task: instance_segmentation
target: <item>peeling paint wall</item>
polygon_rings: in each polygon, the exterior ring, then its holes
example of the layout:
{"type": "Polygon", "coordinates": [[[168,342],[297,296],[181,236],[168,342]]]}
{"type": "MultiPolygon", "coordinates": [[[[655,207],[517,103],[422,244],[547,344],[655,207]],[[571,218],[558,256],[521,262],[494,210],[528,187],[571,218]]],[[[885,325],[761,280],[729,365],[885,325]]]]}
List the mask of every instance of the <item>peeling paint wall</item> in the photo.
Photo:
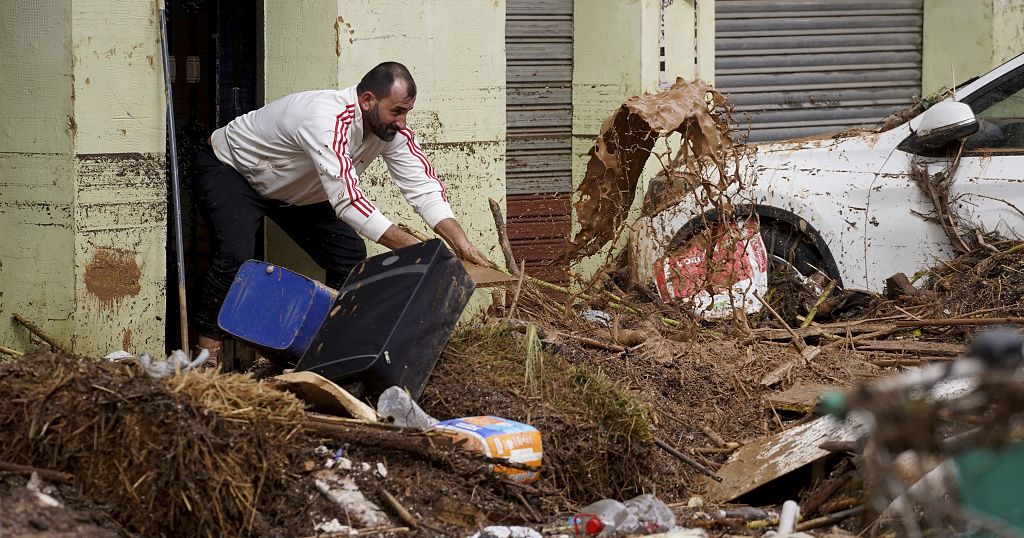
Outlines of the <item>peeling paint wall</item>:
{"type": "Polygon", "coordinates": [[[78,128],[74,163],[75,185],[75,283],[74,348],[81,353],[98,354],[125,347],[128,352],[162,353],[164,346],[164,319],[166,304],[166,230],[167,206],[165,160],[166,121],[157,2],[109,2],[102,0],[73,0],[72,38],[73,50],[74,117],[78,128]]]}
{"type": "MultiPolygon", "coordinates": [[[[315,20],[293,15],[290,1],[268,0],[266,15],[266,82],[268,100],[290,92],[319,87],[347,87],[357,83],[364,73],[379,62],[391,60],[407,64],[418,84],[416,107],[408,118],[448,191],[453,210],[469,236],[492,259],[501,260],[487,199],[492,197],[505,203],[505,59],[504,40],[505,6],[504,1],[436,0],[412,3],[400,0],[303,2],[302,9],[322,16],[315,20]],[[330,34],[323,29],[326,20],[330,34]],[[329,59],[330,70],[323,69],[329,59]]],[[[369,167],[360,180],[364,191],[391,220],[426,232],[426,225],[410,208],[392,182],[380,160],[369,167]]],[[[312,275],[323,274],[285,238],[272,233],[267,250],[280,263],[312,275]]],[[[371,255],[384,250],[371,242],[368,246],[371,255]]]]}
{"type": "Polygon", "coordinates": [[[0,69],[4,76],[0,105],[6,130],[0,134],[0,180],[4,184],[0,220],[6,233],[0,238],[2,342],[22,350],[29,344],[23,329],[12,327],[7,320],[13,311],[26,315],[67,347],[86,355],[104,354],[112,350],[163,352],[164,341],[166,215],[165,124],[158,18],[155,2],[112,3],[100,1],[28,2],[9,0],[3,10],[3,39],[9,41],[14,59],[5,54],[0,69]]]}
{"type": "Polygon", "coordinates": [[[3,0],[0,5],[0,112],[0,231],[0,334],[0,344],[17,349],[29,349],[29,333],[13,321],[12,314],[18,313],[31,319],[62,342],[71,341],[72,328],[70,323],[74,294],[73,253],[74,249],[72,147],[71,18],[71,0],[3,0]]]}
{"type": "Polygon", "coordinates": [[[927,95],[944,87],[949,88],[974,76],[983,74],[1024,51],[1024,3],[1019,0],[975,0],[968,2],[960,0],[925,0],[922,86],[923,94],[927,95]]]}

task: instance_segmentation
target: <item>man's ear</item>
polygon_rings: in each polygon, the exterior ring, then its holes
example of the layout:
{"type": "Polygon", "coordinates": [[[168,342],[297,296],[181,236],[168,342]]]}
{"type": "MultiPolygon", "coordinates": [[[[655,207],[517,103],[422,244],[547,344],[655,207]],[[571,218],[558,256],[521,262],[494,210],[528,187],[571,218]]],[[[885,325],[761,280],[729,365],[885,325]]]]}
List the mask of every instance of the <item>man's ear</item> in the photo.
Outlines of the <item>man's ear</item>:
{"type": "Polygon", "coordinates": [[[375,104],[377,100],[373,93],[368,90],[359,94],[358,99],[360,106],[361,110],[365,112],[371,109],[375,104]]]}

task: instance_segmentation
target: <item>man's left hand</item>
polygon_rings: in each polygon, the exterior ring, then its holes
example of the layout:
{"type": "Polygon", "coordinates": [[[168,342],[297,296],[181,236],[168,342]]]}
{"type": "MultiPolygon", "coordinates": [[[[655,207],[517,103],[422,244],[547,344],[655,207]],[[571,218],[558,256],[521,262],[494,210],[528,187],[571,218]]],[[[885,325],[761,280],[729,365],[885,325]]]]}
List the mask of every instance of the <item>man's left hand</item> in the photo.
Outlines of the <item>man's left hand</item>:
{"type": "Polygon", "coordinates": [[[459,258],[475,264],[487,267],[495,268],[495,265],[486,258],[468,239],[460,224],[454,218],[448,218],[443,220],[435,226],[435,232],[441,235],[459,258]]]}

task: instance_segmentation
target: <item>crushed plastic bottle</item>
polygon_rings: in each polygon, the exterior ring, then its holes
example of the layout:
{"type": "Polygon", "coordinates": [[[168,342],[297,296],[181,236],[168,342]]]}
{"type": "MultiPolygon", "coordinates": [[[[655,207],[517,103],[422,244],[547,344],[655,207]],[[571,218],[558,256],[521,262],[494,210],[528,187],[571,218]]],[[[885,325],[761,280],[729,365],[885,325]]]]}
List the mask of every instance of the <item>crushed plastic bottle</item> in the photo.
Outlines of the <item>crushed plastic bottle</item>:
{"type": "Polygon", "coordinates": [[[570,527],[577,536],[593,536],[604,538],[612,535],[623,525],[627,516],[627,511],[624,504],[612,499],[603,499],[585,507],[570,519],[570,527]]]}
{"type": "Polygon", "coordinates": [[[615,535],[640,534],[650,534],[667,531],[675,527],[676,519],[670,508],[653,495],[645,494],[626,501],[622,503],[612,499],[604,499],[591,504],[584,508],[570,520],[570,527],[577,536],[593,536],[604,538],[615,535]]]}
{"type": "Polygon", "coordinates": [[[426,430],[436,425],[439,421],[425,413],[412,398],[408,391],[398,386],[392,386],[385,390],[378,399],[377,410],[379,415],[395,425],[422,430],[426,430]]]}

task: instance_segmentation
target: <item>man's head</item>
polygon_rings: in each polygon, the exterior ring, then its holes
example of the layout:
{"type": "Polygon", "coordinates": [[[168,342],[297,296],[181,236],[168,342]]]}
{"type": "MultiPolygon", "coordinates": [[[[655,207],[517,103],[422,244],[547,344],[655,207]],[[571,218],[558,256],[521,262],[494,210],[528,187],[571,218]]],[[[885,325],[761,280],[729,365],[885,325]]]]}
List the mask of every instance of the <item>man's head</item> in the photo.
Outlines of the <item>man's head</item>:
{"type": "Polygon", "coordinates": [[[367,72],[357,86],[358,99],[363,119],[364,129],[368,129],[384,141],[392,141],[399,130],[406,127],[406,116],[414,106],[416,94],[416,85],[408,69],[402,64],[395,62],[383,62],[367,72]]]}

